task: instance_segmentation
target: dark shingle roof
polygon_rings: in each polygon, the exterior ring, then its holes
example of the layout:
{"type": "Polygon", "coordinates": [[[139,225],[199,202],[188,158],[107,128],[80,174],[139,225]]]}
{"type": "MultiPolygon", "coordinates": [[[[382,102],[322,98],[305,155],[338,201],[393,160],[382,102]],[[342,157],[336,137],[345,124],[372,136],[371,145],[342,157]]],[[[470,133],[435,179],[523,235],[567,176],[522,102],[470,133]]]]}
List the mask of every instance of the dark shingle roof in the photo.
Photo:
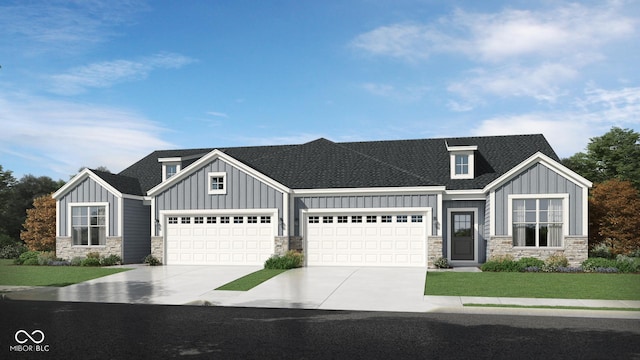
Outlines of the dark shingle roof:
{"type": "MultiPolygon", "coordinates": [[[[482,188],[537,152],[541,152],[555,160],[560,161],[543,135],[504,136],[377,141],[335,143],[322,138],[308,143],[297,145],[263,146],[220,148],[221,151],[290,188],[301,189],[375,187],[438,186],[444,186],[448,189],[477,189],[482,188]],[[445,144],[452,146],[478,146],[475,155],[475,178],[466,180],[450,180],[449,153],[445,144]]],[[[190,160],[183,163],[183,168],[215,148],[172,150],[155,151],[123,171],[118,175],[138,179],[141,190],[145,192],[162,182],[162,167],[157,158],[195,156],[190,160]]]]}
{"type": "Polygon", "coordinates": [[[90,169],[91,171],[114,188],[123,194],[136,195],[140,196],[145,195],[146,191],[142,190],[139,179],[119,174],[114,174],[107,172],[96,170],[90,169]]]}

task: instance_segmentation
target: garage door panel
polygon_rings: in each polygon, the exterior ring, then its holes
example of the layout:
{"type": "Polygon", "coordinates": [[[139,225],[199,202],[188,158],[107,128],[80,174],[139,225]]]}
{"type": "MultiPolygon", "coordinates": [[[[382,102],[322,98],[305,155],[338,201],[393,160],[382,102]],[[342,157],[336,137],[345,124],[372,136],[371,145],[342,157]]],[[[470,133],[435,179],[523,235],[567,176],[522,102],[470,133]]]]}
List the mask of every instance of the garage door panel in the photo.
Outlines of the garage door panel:
{"type": "Polygon", "coordinates": [[[425,213],[419,214],[408,212],[402,216],[398,215],[378,214],[379,215],[350,213],[346,215],[338,211],[334,214],[313,217],[314,221],[305,223],[307,265],[341,265],[372,266],[426,266],[426,224],[422,221],[425,213]],[[323,222],[324,217],[332,217],[334,222],[323,222]]]}
{"type": "Polygon", "coordinates": [[[273,254],[274,240],[274,229],[270,222],[257,222],[257,219],[269,221],[270,217],[259,217],[251,215],[242,216],[238,215],[230,216],[231,222],[221,222],[223,217],[211,215],[202,217],[175,217],[179,223],[167,223],[166,234],[167,251],[166,258],[167,264],[206,264],[245,265],[261,265],[273,254]]]}

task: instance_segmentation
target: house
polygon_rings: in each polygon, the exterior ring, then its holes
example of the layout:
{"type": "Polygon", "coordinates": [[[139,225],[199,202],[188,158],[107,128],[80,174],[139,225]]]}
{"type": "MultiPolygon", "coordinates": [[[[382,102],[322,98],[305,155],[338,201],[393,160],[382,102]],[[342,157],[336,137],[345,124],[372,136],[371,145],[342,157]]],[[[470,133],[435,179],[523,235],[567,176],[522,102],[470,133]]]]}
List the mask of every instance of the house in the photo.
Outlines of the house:
{"type": "Polygon", "coordinates": [[[134,263],[151,253],[165,264],[261,264],[274,253],[281,254],[290,249],[304,251],[306,265],[409,266],[431,267],[436,258],[443,257],[455,265],[477,265],[494,256],[510,254],[517,258],[532,256],[544,259],[553,253],[563,253],[573,265],[587,259],[588,211],[588,190],[593,184],[560,163],[557,155],[542,135],[502,136],[336,143],[323,138],[300,145],[262,146],[155,151],[116,175],[86,168],[53,195],[57,202],[57,256],[64,258],[84,256],[89,252],[120,255],[126,263],[134,263]]]}

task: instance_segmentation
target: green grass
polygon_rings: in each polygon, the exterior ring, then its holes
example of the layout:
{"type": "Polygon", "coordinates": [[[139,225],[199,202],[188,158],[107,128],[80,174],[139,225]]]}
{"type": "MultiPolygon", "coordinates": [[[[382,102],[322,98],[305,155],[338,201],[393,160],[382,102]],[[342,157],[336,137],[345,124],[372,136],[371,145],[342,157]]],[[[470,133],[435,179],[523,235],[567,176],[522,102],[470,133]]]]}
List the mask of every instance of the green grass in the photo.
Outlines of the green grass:
{"type": "Polygon", "coordinates": [[[36,266],[14,265],[12,259],[0,259],[0,285],[27,286],[50,286],[61,287],[105,276],[129,270],[125,268],[78,267],[64,266],[36,266]]]}
{"type": "Polygon", "coordinates": [[[247,291],[267,280],[288,270],[285,269],[263,269],[258,271],[257,271],[240,278],[215,289],[216,290],[247,291]]]}
{"type": "Polygon", "coordinates": [[[425,295],[464,296],[493,297],[555,298],[572,299],[632,300],[640,300],[640,274],[617,274],[583,273],[572,274],[562,273],[518,273],[496,272],[468,273],[456,272],[429,272],[426,279],[425,295]]]}
{"type": "Polygon", "coordinates": [[[614,311],[640,311],[640,308],[628,308],[606,307],[594,307],[572,306],[559,306],[537,305],[521,305],[499,304],[463,304],[463,306],[470,307],[481,307],[504,308],[532,308],[551,309],[574,310],[591,310],[614,311]]]}

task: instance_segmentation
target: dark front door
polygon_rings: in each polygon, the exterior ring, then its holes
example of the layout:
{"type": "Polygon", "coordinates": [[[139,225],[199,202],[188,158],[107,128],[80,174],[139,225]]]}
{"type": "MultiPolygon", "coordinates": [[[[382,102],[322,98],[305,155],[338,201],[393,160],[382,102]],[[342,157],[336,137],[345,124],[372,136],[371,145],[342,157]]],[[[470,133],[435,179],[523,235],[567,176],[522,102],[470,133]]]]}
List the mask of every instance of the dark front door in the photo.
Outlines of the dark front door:
{"type": "Polygon", "coordinates": [[[474,212],[451,212],[451,260],[474,260],[474,212]]]}

